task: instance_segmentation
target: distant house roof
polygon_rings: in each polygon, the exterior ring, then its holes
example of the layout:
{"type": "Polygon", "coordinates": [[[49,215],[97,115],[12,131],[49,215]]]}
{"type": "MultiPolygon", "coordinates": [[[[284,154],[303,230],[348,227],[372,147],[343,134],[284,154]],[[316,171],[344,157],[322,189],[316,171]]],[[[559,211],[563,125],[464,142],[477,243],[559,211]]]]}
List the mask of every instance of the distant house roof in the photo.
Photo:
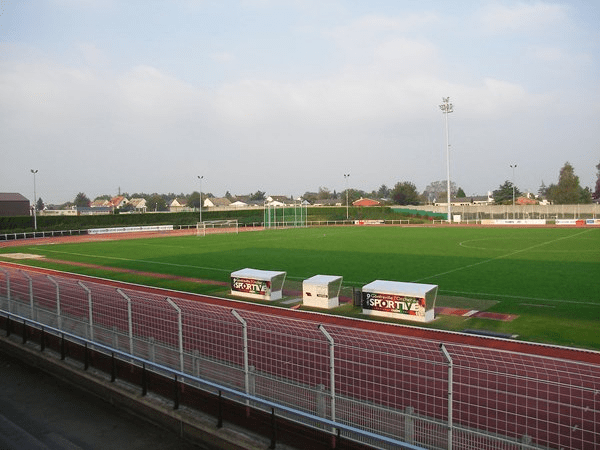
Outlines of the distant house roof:
{"type": "Polygon", "coordinates": [[[280,196],[270,196],[266,198],[266,202],[269,203],[274,203],[276,202],[281,204],[285,204],[290,202],[290,198],[288,196],[284,196],[278,195],[280,196]]]}
{"type": "Polygon", "coordinates": [[[143,209],[141,208],[146,208],[146,200],[143,198],[133,198],[130,200],[130,204],[131,204],[135,207],[133,208],[138,208],[143,209]]]}
{"type": "Polygon", "coordinates": [[[341,206],[342,204],[342,200],[338,199],[318,199],[314,201],[314,205],[317,206],[341,206]]]}
{"type": "Polygon", "coordinates": [[[117,197],[113,197],[110,201],[110,206],[112,206],[116,208],[123,206],[128,203],[128,200],[123,196],[115,196],[117,197]]]}
{"type": "Polygon", "coordinates": [[[205,207],[223,207],[230,206],[231,202],[229,199],[225,197],[221,198],[212,197],[210,198],[205,199],[204,204],[205,207]]]}
{"type": "Polygon", "coordinates": [[[538,201],[534,199],[525,197],[523,196],[521,196],[516,199],[515,203],[519,205],[533,205],[538,203],[538,201]]]}
{"type": "Polygon", "coordinates": [[[25,201],[29,202],[29,200],[21,194],[19,193],[0,193],[0,201],[25,201]]]}
{"type": "Polygon", "coordinates": [[[18,193],[0,193],[0,216],[15,216],[30,215],[30,202],[27,198],[22,195],[18,193]]]}
{"type": "Polygon", "coordinates": [[[111,204],[108,200],[102,199],[100,200],[95,200],[92,202],[90,206],[94,208],[104,207],[108,207],[112,205],[111,204]]]}
{"type": "Polygon", "coordinates": [[[353,206],[376,206],[380,205],[380,202],[376,200],[366,198],[362,198],[358,200],[357,200],[352,203],[353,206]]]}

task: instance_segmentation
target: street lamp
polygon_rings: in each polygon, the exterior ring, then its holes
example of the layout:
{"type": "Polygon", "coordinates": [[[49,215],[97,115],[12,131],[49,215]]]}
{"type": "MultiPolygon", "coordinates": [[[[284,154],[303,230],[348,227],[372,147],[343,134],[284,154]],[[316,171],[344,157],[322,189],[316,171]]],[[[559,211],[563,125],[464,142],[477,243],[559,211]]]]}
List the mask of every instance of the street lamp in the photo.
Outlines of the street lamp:
{"type": "Polygon", "coordinates": [[[36,232],[37,228],[37,221],[36,212],[37,208],[36,191],[36,175],[38,171],[38,170],[31,169],[31,173],[33,174],[34,186],[34,196],[33,207],[34,225],[34,229],[36,232]]]}
{"type": "Polygon", "coordinates": [[[203,176],[198,176],[198,178],[200,181],[200,190],[199,209],[199,220],[201,224],[202,222],[202,182],[203,176]]]}
{"type": "Polygon", "coordinates": [[[513,221],[515,218],[515,169],[517,166],[517,164],[511,164],[510,167],[512,168],[513,176],[512,184],[513,204],[513,221]]]}
{"type": "Polygon", "coordinates": [[[350,175],[351,174],[344,174],[345,181],[346,187],[346,201],[347,217],[347,221],[349,217],[349,210],[348,191],[348,179],[350,175]]]}
{"type": "Polygon", "coordinates": [[[449,143],[448,120],[448,114],[453,112],[453,104],[449,102],[449,97],[445,97],[447,98],[443,98],[443,103],[439,106],[445,116],[445,136],[446,144],[447,166],[447,197],[448,223],[451,223],[451,217],[450,182],[450,173],[449,150],[449,143]]]}

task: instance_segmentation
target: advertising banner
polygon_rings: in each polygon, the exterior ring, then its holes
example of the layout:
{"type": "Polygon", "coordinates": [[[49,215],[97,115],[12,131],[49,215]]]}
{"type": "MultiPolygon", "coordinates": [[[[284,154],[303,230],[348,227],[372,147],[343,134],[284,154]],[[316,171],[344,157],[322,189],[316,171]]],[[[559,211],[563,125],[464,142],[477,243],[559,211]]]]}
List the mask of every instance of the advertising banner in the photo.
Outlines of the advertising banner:
{"type": "Polygon", "coordinates": [[[266,296],[270,290],[270,281],[249,278],[239,277],[232,277],[231,286],[232,291],[266,296]]]}
{"type": "Polygon", "coordinates": [[[382,293],[364,292],[362,294],[362,305],[363,309],[376,311],[410,315],[422,317],[425,317],[426,302],[426,298],[421,298],[398,295],[382,293]]]}

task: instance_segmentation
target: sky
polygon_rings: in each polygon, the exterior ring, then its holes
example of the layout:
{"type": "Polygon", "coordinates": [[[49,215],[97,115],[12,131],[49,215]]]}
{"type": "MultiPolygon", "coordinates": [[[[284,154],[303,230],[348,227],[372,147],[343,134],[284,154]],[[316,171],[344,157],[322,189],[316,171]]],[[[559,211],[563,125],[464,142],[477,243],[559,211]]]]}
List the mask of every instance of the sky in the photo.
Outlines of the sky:
{"type": "Polygon", "coordinates": [[[35,194],[46,203],[71,202],[80,191],[92,199],[107,194],[212,192],[217,197],[263,191],[270,195],[298,195],[323,188],[339,192],[347,187],[367,192],[408,180],[422,192],[430,182],[446,179],[448,152],[450,157],[450,179],[468,195],[484,195],[510,180],[522,191],[537,192],[541,184],[557,183],[560,169],[569,161],[583,186],[595,186],[600,153],[600,3],[596,1],[492,1],[222,0],[0,0],[0,192],[18,192],[31,200],[35,194]],[[445,117],[439,106],[449,96],[454,111],[445,117]],[[449,148],[447,152],[444,120],[448,118],[449,148]]]}

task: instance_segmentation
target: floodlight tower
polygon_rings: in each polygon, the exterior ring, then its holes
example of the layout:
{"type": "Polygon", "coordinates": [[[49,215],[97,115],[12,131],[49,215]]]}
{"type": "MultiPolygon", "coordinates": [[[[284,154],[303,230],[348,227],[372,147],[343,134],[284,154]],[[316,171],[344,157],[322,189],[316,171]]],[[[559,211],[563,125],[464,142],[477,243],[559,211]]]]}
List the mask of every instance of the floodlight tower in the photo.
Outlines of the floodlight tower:
{"type": "Polygon", "coordinates": [[[347,221],[349,217],[349,213],[348,190],[348,179],[350,175],[349,173],[344,175],[346,187],[346,201],[347,217],[347,221]]]}
{"type": "Polygon", "coordinates": [[[36,174],[38,173],[38,169],[32,169],[30,170],[33,175],[34,187],[34,197],[33,206],[34,226],[34,231],[38,230],[37,229],[37,221],[36,212],[37,208],[36,191],[36,174]]]}
{"type": "Polygon", "coordinates": [[[199,222],[202,223],[202,182],[203,176],[198,176],[198,178],[200,181],[200,190],[199,209],[199,222]]]}
{"type": "Polygon", "coordinates": [[[450,145],[449,142],[448,119],[448,114],[453,112],[453,104],[449,102],[449,97],[445,97],[447,98],[443,98],[443,103],[439,106],[443,113],[445,117],[445,135],[446,145],[447,167],[447,199],[448,223],[451,223],[451,205],[450,182],[450,172],[449,149],[450,145]]]}
{"type": "Polygon", "coordinates": [[[511,164],[510,167],[512,168],[513,176],[512,184],[513,210],[513,221],[515,218],[515,169],[517,166],[517,164],[511,164]]]}

